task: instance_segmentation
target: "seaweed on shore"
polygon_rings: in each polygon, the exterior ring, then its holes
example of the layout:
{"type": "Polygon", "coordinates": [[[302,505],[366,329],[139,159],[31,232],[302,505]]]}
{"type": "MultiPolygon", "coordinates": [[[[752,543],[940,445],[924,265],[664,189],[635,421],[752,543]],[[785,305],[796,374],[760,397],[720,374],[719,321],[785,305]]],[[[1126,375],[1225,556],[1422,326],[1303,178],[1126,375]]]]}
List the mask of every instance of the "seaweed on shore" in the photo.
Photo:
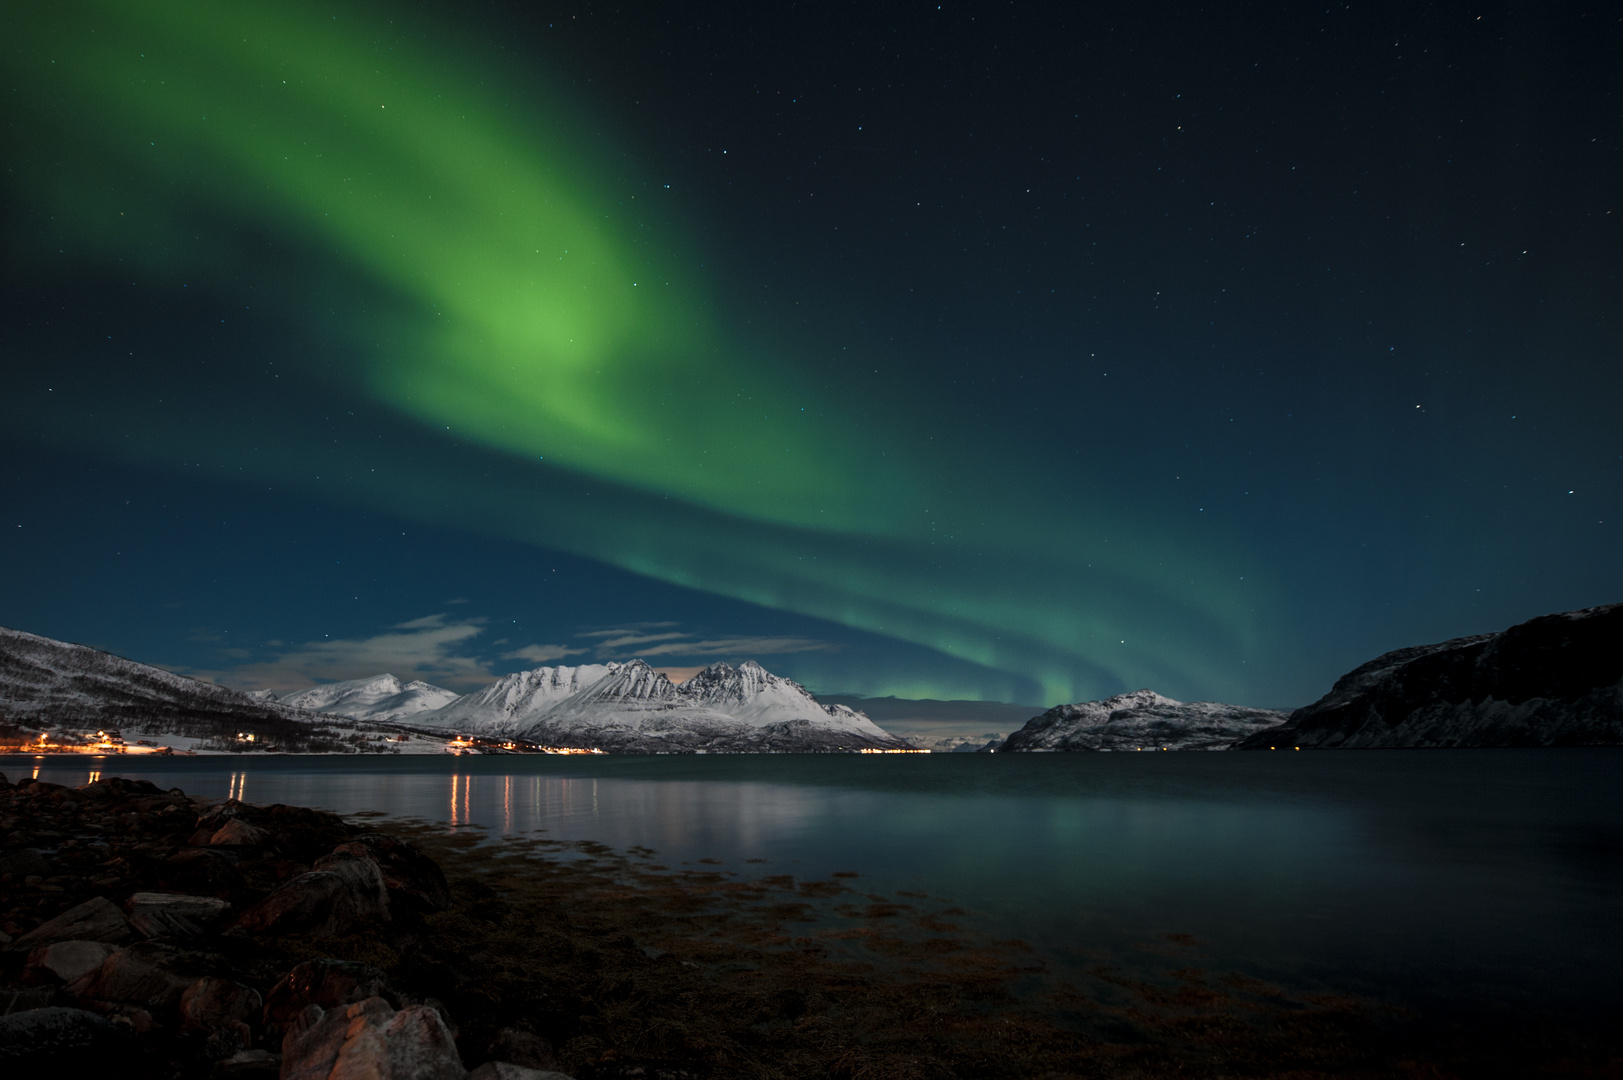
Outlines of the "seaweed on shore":
{"type": "MultiPolygon", "coordinates": [[[[515,836],[490,841],[423,823],[394,827],[436,858],[455,882],[456,908],[429,920],[433,940],[455,957],[456,987],[446,998],[466,1030],[524,1025],[557,1044],[560,1067],[582,1080],[640,1077],[799,1078],[870,1080],[1218,1076],[1269,1078],[1518,1075],[1481,1060],[1463,1072],[1412,1057],[1400,1038],[1402,1017],[1351,998],[1327,995],[1297,998],[1248,976],[1205,972],[1174,955],[1163,971],[1148,973],[1095,968],[1085,986],[1051,972],[1028,945],[973,930],[973,915],[917,895],[887,899],[857,891],[850,879],[740,878],[718,869],[654,871],[645,859],[515,836]]],[[[1194,944],[1173,935],[1175,953],[1194,944]]]]}

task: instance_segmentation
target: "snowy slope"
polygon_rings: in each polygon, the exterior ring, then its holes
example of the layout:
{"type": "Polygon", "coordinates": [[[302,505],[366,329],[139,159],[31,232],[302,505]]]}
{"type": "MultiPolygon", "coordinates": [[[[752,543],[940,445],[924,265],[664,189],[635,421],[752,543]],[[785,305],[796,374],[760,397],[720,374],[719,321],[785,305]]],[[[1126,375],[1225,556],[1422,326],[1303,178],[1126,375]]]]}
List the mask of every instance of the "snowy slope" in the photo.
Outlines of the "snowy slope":
{"type": "Polygon", "coordinates": [[[506,676],[485,689],[462,697],[433,712],[415,716],[413,723],[493,735],[513,735],[562,701],[588,688],[618,668],[618,664],[545,667],[506,676]]]}
{"type": "Polygon", "coordinates": [[[375,721],[394,721],[409,718],[421,713],[443,708],[458,699],[459,694],[418,680],[404,684],[391,673],[364,679],[326,684],[280,698],[280,703],[290,707],[375,721]]]}
{"type": "Polygon", "coordinates": [[[1033,719],[996,749],[998,753],[1026,751],[1202,750],[1228,749],[1239,740],[1286,722],[1287,713],[1208,702],[1183,703],[1143,689],[1101,700],[1058,706],[1033,719]]]}

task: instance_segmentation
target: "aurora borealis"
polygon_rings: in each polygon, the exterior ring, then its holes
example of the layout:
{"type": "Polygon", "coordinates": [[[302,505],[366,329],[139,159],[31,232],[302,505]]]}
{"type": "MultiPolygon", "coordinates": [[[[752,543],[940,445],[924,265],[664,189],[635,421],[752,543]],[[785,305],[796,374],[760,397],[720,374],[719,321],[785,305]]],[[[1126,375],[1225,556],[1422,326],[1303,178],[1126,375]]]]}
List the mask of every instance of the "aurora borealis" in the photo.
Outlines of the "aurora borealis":
{"type": "Polygon", "coordinates": [[[1591,33],[1578,18],[1444,10],[1306,14],[1257,33],[1207,14],[1170,26],[1135,8],[1079,13],[909,6],[779,13],[552,7],[86,1],[30,5],[2,16],[6,84],[5,557],[0,622],[250,686],[317,642],[382,640],[391,627],[452,628],[414,674],[471,680],[549,658],[662,648],[674,666],[757,656],[819,691],[1054,704],[1136,688],[1270,706],[1298,704],[1375,652],[1616,598],[1623,584],[1613,541],[1620,484],[1617,184],[1615,27],[1591,33]]]}

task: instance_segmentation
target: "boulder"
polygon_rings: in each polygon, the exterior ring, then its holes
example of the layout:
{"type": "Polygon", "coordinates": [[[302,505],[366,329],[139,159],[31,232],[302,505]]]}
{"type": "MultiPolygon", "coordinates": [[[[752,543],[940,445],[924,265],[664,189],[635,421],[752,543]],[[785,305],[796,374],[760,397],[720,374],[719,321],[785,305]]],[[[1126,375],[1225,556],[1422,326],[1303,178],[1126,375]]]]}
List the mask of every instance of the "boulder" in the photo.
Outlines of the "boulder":
{"type": "Polygon", "coordinates": [[[154,941],[143,941],[110,955],[95,973],[71,985],[68,991],[84,1000],[127,1006],[161,1013],[171,1013],[177,1010],[183,996],[212,965],[208,957],[154,941]]]}
{"type": "Polygon", "coordinates": [[[54,980],[66,984],[71,984],[88,974],[99,969],[108,957],[118,950],[118,946],[99,941],[69,940],[54,943],[36,948],[28,956],[24,973],[25,980],[34,983],[54,980]]]}
{"type": "Polygon", "coordinates": [[[565,1074],[551,1070],[537,1069],[502,1061],[492,1061],[484,1064],[467,1074],[466,1080],[573,1080],[565,1074]]]}
{"type": "Polygon", "coordinates": [[[59,941],[76,940],[96,941],[120,944],[131,939],[134,933],[123,913],[110,900],[98,896],[79,904],[18,938],[8,947],[13,950],[24,950],[59,941]]]}
{"type": "Polygon", "coordinates": [[[209,846],[262,846],[270,841],[271,835],[268,831],[251,824],[240,818],[231,818],[209,837],[209,846]]]}
{"type": "Polygon", "coordinates": [[[392,1007],[399,1004],[382,971],[364,963],[322,958],[298,964],[270,990],[264,1009],[263,1022],[268,1029],[282,1030],[294,1023],[307,1007],[315,1005],[327,1011],[375,997],[385,999],[392,1007]]]}
{"type": "Polygon", "coordinates": [[[257,808],[249,820],[266,829],[273,835],[275,845],[284,855],[308,863],[332,851],[335,846],[349,840],[350,831],[336,815],[308,808],[275,804],[264,808],[257,808]]]}
{"type": "Polygon", "coordinates": [[[212,897],[170,893],[141,892],[133,895],[127,905],[130,924],[145,937],[169,936],[200,937],[210,926],[222,919],[231,906],[224,900],[212,897]]]}
{"type": "Polygon", "coordinates": [[[61,1076],[88,1075],[91,1071],[111,1068],[128,1040],[115,1024],[93,1013],[75,1008],[47,1007],[0,1017],[0,1068],[7,1076],[42,1075],[61,1076]]]}
{"type": "Polygon", "coordinates": [[[164,889],[196,895],[226,897],[238,894],[247,887],[247,882],[236,866],[237,855],[229,851],[216,848],[190,848],[176,853],[157,866],[157,881],[164,889]]]}
{"type": "Polygon", "coordinates": [[[290,880],[242,915],[232,933],[238,934],[259,931],[275,934],[306,933],[319,938],[345,935],[369,922],[389,919],[387,890],[376,861],[346,853],[336,853],[317,859],[315,869],[290,880]]]}
{"type": "Polygon", "coordinates": [[[389,895],[378,863],[369,857],[356,855],[348,852],[334,852],[315,861],[312,867],[314,871],[335,873],[344,881],[359,916],[365,919],[389,920],[389,895]]]}
{"type": "Polygon", "coordinates": [[[450,1033],[438,1013],[427,1006],[412,1006],[396,1011],[378,996],[328,1012],[315,1005],[308,1006],[283,1041],[282,1080],[334,1080],[353,1077],[387,1077],[391,1080],[462,1080],[466,1075],[450,1033]]]}
{"type": "Polygon", "coordinates": [[[229,799],[209,807],[200,814],[197,823],[198,828],[206,828],[212,831],[217,831],[231,820],[238,818],[251,811],[247,804],[235,799],[229,799]]]}
{"type": "Polygon", "coordinates": [[[392,902],[397,910],[403,907],[426,913],[446,910],[451,902],[449,886],[441,869],[434,861],[410,844],[383,833],[366,832],[335,848],[335,852],[344,852],[371,858],[379,865],[392,902]]]}
{"type": "Polygon", "coordinates": [[[307,933],[317,938],[339,936],[356,927],[361,920],[345,879],[332,871],[312,871],[293,878],[242,914],[230,933],[238,935],[254,932],[273,934],[307,933]]]}
{"type": "Polygon", "coordinates": [[[150,781],[114,776],[110,776],[82,786],[79,791],[92,798],[130,797],[135,796],[164,794],[163,790],[150,781]]]}

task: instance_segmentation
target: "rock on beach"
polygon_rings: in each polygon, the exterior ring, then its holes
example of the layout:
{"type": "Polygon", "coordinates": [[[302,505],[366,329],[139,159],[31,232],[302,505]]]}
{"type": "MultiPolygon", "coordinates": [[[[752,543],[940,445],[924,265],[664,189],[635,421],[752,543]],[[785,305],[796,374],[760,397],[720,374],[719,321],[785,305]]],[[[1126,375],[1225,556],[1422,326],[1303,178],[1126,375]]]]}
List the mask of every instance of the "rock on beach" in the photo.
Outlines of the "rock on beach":
{"type": "Polygon", "coordinates": [[[82,940],[118,944],[129,940],[135,935],[122,910],[104,897],[97,896],[85,901],[17,938],[9,947],[15,951],[59,941],[82,940]]]}
{"type": "MultiPolygon", "coordinates": [[[[331,1080],[367,1076],[406,1080],[460,1080],[469,1075],[457,1047],[457,1028],[436,1000],[399,993],[381,968],[351,960],[320,956],[287,966],[285,942],[374,941],[385,927],[393,949],[419,948],[423,919],[451,906],[451,888],[438,864],[396,837],[305,808],[196,800],[143,781],[108,776],[77,790],[30,780],[13,786],[0,778],[0,1072],[49,1070],[53,1075],[201,1076],[266,1080],[276,1076],[331,1080]]],[[[511,1028],[492,1044],[487,1034],[475,1045],[517,1060],[485,1061],[472,1074],[483,1080],[560,1080],[547,1040],[511,1028]]],[[[454,969],[436,959],[420,970],[454,978],[454,969]]]]}
{"type": "Polygon", "coordinates": [[[336,1080],[341,1077],[388,1077],[392,1080],[463,1080],[468,1071],[463,1067],[452,1035],[437,1010],[425,1005],[415,1005],[396,1011],[382,997],[372,997],[330,1012],[317,1005],[307,1005],[284,1039],[282,1046],[282,1080],[336,1080]]]}

